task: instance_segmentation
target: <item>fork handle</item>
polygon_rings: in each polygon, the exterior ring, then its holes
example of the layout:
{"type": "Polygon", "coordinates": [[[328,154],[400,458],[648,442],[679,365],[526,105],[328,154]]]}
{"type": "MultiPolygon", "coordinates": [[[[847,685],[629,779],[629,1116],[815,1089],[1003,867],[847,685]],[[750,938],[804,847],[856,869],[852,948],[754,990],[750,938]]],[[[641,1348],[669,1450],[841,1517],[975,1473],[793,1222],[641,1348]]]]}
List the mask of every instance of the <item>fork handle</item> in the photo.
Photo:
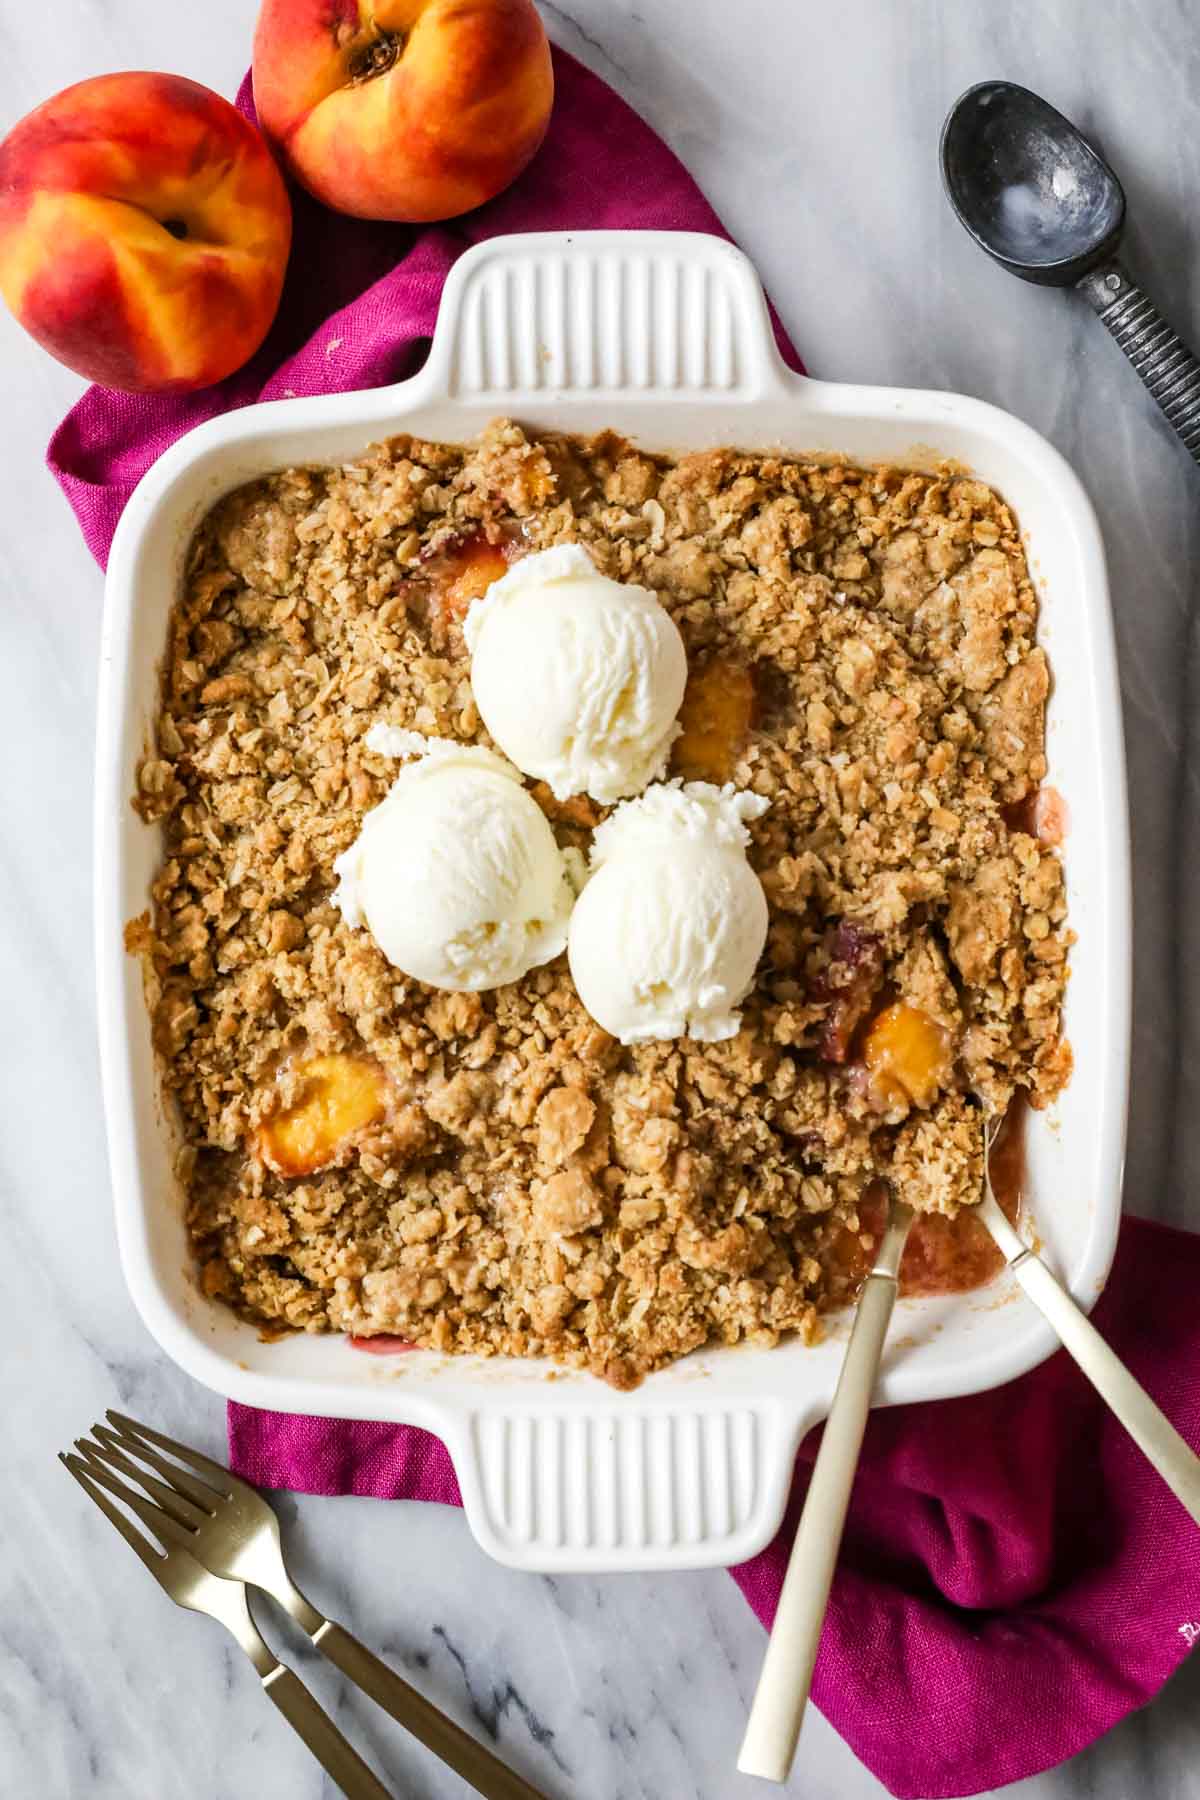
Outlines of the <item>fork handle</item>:
{"type": "Polygon", "coordinates": [[[359,1756],[294,1672],[283,1664],[279,1664],[262,1678],[262,1687],[268,1698],[282,1714],[348,1800],[394,1800],[388,1791],[359,1756]]]}
{"type": "Polygon", "coordinates": [[[544,1796],[399,1676],[340,1625],[326,1619],[311,1635],[314,1646],[357,1686],[487,1800],[545,1800],[544,1796]]]}

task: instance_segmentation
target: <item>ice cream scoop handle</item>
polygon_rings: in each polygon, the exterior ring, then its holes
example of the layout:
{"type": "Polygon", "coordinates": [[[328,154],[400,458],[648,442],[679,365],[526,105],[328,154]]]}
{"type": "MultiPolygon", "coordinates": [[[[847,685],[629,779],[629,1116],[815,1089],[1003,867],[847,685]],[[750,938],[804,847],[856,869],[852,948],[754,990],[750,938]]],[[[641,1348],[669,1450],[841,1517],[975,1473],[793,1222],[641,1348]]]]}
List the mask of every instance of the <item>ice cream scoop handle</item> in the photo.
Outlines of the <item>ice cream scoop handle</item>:
{"type": "Polygon", "coordinates": [[[1032,1250],[1026,1249],[1009,1264],[1020,1285],[1052,1327],[1060,1341],[1194,1520],[1200,1525],[1200,1460],[1043,1262],[1032,1250]]]}
{"type": "Polygon", "coordinates": [[[897,1202],[874,1269],[864,1284],[843,1366],[813,1470],[737,1766],[739,1771],[780,1783],[787,1779],[807,1702],[833,1574],[881,1355],[897,1292],[898,1265],[912,1219],[911,1210],[897,1202]]]}
{"type": "Polygon", "coordinates": [[[1131,363],[1193,458],[1200,463],[1200,362],[1116,259],[1086,274],[1077,284],[1131,363]]]}

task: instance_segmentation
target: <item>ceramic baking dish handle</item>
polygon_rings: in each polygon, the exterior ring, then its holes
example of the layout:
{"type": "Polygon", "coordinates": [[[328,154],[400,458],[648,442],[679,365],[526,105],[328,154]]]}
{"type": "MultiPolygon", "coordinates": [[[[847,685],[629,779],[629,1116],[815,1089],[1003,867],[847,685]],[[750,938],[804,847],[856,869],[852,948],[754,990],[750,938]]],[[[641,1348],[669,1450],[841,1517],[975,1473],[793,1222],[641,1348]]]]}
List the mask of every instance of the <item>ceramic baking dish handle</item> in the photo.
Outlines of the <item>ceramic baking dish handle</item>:
{"type": "Polygon", "coordinates": [[[566,395],[640,394],[756,402],[802,379],[787,372],[776,348],[763,292],[750,261],[723,239],[700,234],[661,232],[529,234],[491,240],[464,254],[447,279],[426,375],[432,392],[460,401],[492,400],[515,411],[513,400],[566,395]]]}
{"type": "Polygon", "coordinates": [[[802,1423],[781,1408],[749,1402],[679,1400],[678,1405],[639,1404],[639,1395],[615,1396],[613,1405],[577,1409],[479,1410],[450,1441],[468,1520],[482,1547],[505,1564],[548,1572],[688,1568],[735,1563],[756,1552],[774,1534],[785,1508],[802,1423]]]}

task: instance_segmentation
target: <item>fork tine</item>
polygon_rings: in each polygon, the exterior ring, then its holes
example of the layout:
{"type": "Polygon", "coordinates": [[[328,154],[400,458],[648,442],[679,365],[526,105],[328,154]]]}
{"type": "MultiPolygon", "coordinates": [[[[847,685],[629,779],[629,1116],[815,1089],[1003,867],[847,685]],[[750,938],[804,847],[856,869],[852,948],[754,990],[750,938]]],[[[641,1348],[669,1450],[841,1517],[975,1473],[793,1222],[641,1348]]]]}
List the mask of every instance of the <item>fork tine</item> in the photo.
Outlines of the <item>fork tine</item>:
{"type": "Polygon", "coordinates": [[[196,1538],[193,1531],[181,1525],[154,1502],[129,1487],[114,1474],[103,1459],[105,1454],[85,1439],[78,1439],[75,1446],[81,1454],[88,1474],[132,1511],[165,1546],[171,1545],[190,1550],[196,1538]]]}
{"type": "Polygon", "coordinates": [[[59,1459],[156,1578],[161,1580],[162,1553],[156,1550],[133,1525],[128,1518],[113,1505],[95,1483],[89,1470],[80,1458],[71,1453],[59,1453],[59,1459]]]}
{"type": "MultiPolygon", "coordinates": [[[[144,1440],[159,1447],[187,1464],[205,1479],[205,1483],[220,1499],[229,1499],[237,1488],[246,1486],[226,1468],[203,1454],[113,1409],[107,1409],[106,1416],[137,1453],[137,1440],[144,1440]]],[[[160,1460],[153,1463],[174,1483],[177,1476],[183,1481],[191,1480],[181,1471],[163,1468],[160,1460]]],[[[188,1488],[183,1488],[199,1504],[206,1504],[206,1499],[195,1494],[188,1488]]]]}
{"type": "MultiPolygon", "coordinates": [[[[92,1437],[99,1445],[102,1459],[111,1467],[115,1467],[130,1480],[146,1491],[181,1525],[195,1530],[212,1516],[212,1511],[194,1503],[187,1494],[164,1482],[159,1481],[140,1467],[124,1452],[135,1449],[133,1443],[107,1427],[97,1424],[92,1427],[92,1437]]],[[[154,1453],[145,1453],[150,1458],[154,1453]]]]}

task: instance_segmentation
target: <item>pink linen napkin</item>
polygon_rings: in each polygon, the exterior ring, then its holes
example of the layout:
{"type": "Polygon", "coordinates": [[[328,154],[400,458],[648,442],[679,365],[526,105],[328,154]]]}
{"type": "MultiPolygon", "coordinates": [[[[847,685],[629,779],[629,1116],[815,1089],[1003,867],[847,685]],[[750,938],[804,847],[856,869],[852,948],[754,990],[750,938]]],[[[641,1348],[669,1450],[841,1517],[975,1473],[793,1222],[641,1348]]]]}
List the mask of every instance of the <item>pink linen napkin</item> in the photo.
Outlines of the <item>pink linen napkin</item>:
{"type": "MultiPolygon", "coordinates": [[[[815,1677],[814,1699],[862,1760],[898,1796],[926,1800],[977,1793],[1038,1772],[1076,1752],[1156,1693],[1200,1635],[1200,1534],[1063,1354],[1020,1380],[987,1395],[873,1414],[815,1677]]],[[[131,397],[92,388],[57,429],[48,456],[97,559],[103,564],[119,514],[138,478],[169,443],[199,421],[252,400],[380,385],[409,375],[425,353],[446,271],[467,245],[498,233],[535,229],[634,227],[722,231],[718,221],[678,161],[618,96],[564,53],[556,51],[557,103],[546,145],[513,189],[467,219],[420,230],[339,219],[297,193],[295,250],[282,311],[265,345],[245,371],[194,397],[131,397]]],[[[445,1447],[417,1428],[293,1417],[230,1406],[229,1433],[232,1466],[262,1486],[460,1503],[445,1447]]],[[[1132,1219],[1125,1221],[1113,1276],[1096,1312],[1097,1324],[1194,1445],[1200,1441],[1200,1239],[1132,1219]]],[[[771,1622],[816,1438],[804,1445],[787,1520],[770,1548],[732,1573],[761,1620],[771,1622]]],[[[237,102],[252,117],[248,82],[237,102]]]]}

